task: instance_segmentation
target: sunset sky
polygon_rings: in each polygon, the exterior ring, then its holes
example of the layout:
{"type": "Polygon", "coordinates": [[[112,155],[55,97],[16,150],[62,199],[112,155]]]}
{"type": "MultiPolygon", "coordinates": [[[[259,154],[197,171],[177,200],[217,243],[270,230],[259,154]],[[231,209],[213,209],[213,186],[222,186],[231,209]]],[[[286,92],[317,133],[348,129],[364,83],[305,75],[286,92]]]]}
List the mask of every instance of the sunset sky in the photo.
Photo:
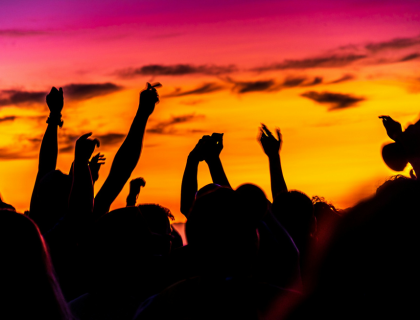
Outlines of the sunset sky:
{"type": "MultiPolygon", "coordinates": [[[[358,0],[280,1],[261,0],[187,1],[84,0],[60,1],[1,0],[0,5],[0,192],[4,200],[22,212],[28,209],[38,164],[38,154],[48,115],[44,97],[52,86],[63,87],[65,98],[63,113],[64,126],[59,131],[58,169],[68,172],[74,156],[74,143],[78,136],[91,131],[102,143],[99,150],[107,159],[95,188],[97,193],[108,173],[114,156],[128,130],[137,109],[139,93],[148,81],[159,81],[164,85],[159,91],[161,99],[149,121],[142,156],[131,178],[145,177],[146,187],[141,191],[140,202],[161,204],[170,208],[179,222],[184,221],[179,209],[181,180],[188,154],[203,134],[224,133],[224,149],[220,155],[232,187],[248,182],[260,185],[271,201],[268,161],[256,139],[260,122],[271,128],[280,127],[284,141],[281,155],[284,173],[289,189],[299,189],[310,196],[318,195],[344,209],[370,194],[393,173],[384,165],[380,154],[381,146],[389,141],[378,117],[383,114],[392,116],[405,126],[417,120],[420,108],[420,0],[358,0]]],[[[199,173],[199,187],[211,182],[206,163],[201,163],[199,173]]],[[[128,184],[114,203],[113,208],[124,207],[128,184]]]]}

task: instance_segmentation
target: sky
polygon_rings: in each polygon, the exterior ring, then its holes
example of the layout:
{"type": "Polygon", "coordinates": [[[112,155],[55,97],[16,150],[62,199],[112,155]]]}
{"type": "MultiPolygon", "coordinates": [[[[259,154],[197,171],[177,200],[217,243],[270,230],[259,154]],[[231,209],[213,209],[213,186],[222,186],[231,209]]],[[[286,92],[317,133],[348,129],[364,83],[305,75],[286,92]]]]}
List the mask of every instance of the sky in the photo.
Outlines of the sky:
{"type": "MultiPolygon", "coordinates": [[[[179,210],[181,180],[188,154],[203,135],[215,132],[224,133],[224,147],[221,158],[232,187],[250,182],[259,185],[271,200],[268,161],[257,140],[259,126],[262,122],[272,129],[280,127],[283,137],[281,156],[285,179],[289,189],[301,190],[309,196],[320,196],[341,208],[347,208],[373,193],[393,172],[383,163],[380,153],[382,145],[389,142],[378,116],[384,114],[399,120],[404,127],[418,119],[420,105],[420,2],[416,0],[390,1],[386,0],[300,1],[243,0],[185,1],[83,0],[61,1],[1,0],[0,8],[0,192],[4,200],[22,212],[28,209],[38,164],[38,154],[48,115],[44,97],[52,86],[63,87],[65,99],[63,114],[64,126],[59,131],[58,169],[68,172],[74,157],[74,142],[82,134],[90,132],[102,142],[99,151],[108,158],[94,187],[97,192],[108,174],[114,156],[127,133],[138,106],[139,93],[148,81],[161,82],[160,101],[148,123],[143,152],[131,178],[144,177],[147,186],[141,191],[139,202],[160,204],[169,208],[179,222],[185,221],[179,210]]],[[[199,188],[212,181],[206,163],[201,163],[199,169],[199,188]]],[[[124,207],[128,190],[127,184],[111,208],[124,207]]]]}

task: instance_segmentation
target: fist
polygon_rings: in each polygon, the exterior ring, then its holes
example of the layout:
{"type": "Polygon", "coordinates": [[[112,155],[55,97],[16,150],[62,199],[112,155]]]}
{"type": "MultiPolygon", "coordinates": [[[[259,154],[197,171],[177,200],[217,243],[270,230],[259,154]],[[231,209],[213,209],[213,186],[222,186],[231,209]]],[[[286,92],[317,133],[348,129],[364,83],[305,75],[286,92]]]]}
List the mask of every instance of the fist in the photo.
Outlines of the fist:
{"type": "Polygon", "coordinates": [[[63,109],[63,102],[64,104],[63,97],[63,91],[61,87],[60,87],[58,91],[57,88],[53,87],[52,88],[50,92],[46,97],[46,102],[49,109],[52,114],[57,114],[57,115],[61,114],[61,110],[63,109]]]}
{"type": "Polygon", "coordinates": [[[130,181],[130,193],[134,193],[137,194],[140,192],[140,188],[145,186],[146,182],[145,182],[144,178],[140,177],[135,179],[134,179],[130,181]]]}
{"type": "Polygon", "coordinates": [[[158,93],[156,89],[157,88],[162,87],[160,83],[153,84],[147,83],[147,88],[140,93],[140,96],[139,109],[142,113],[142,114],[146,116],[150,116],[154,110],[155,106],[155,104],[159,102],[159,97],[158,93]]]}

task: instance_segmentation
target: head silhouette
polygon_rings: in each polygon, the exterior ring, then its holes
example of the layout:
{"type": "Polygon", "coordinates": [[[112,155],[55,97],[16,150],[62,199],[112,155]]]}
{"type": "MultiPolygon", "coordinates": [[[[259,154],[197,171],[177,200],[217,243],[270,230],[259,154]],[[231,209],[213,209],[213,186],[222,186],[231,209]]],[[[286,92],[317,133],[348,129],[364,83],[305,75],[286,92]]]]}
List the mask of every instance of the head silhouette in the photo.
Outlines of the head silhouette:
{"type": "Polygon", "coordinates": [[[295,190],[293,191],[284,192],[278,194],[273,203],[272,210],[273,214],[289,233],[299,250],[303,251],[309,243],[308,243],[311,236],[316,230],[316,220],[313,211],[313,205],[311,199],[305,194],[299,191],[295,190]]]}
{"type": "Polygon", "coordinates": [[[0,251],[2,255],[1,281],[2,299],[2,313],[15,319],[70,319],[70,315],[60,288],[55,278],[51,262],[43,239],[36,225],[26,216],[10,211],[2,211],[0,215],[0,251]]]}
{"type": "Polygon", "coordinates": [[[403,171],[407,165],[408,163],[407,157],[405,152],[403,148],[400,144],[396,143],[391,143],[384,146],[383,145],[382,152],[382,157],[384,161],[388,167],[395,171],[403,171]]]}
{"type": "Polygon", "coordinates": [[[237,188],[237,192],[244,206],[245,211],[244,214],[247,213],[248,219],[259,220],[263,218],[267,211],[268,207],[268,201],[265,194],[263,190],[257,186],[253,184],[243,184],[237,188]]]}

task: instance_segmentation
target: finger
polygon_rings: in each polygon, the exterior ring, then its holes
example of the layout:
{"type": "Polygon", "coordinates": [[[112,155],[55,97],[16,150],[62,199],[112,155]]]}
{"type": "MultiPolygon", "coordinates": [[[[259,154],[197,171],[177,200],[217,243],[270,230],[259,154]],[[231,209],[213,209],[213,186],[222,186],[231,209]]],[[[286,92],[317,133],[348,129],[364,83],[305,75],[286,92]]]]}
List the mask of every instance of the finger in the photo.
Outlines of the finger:
{"type": "Polygon", "coordinates": [[[264,132],[267,136],[272,136],[272,134],[270,130],[263,124],[262,123],[262,128],[264,132]]]}
{"type": "Polygon", "coordinates": [[[276,128],[276,133],[279,141],[281,141],[282,136],[279,128],[276,128]]]}
{"type": "Polygon", "coordinates": [[[79,139],[86,139],[92,135],[92,132],[88,133],[87,133],[81,136],[79,139]]]}
{"type": "Polygon", "coordinates": [[[92,140],[97,147],[101,146],[100,145],[100,141],[99,140],[95,138],[95,139],[92,140]]]}
{"type": "Polygon", "coordinates": [[[158,82],[154,83],[151,85],[153,88],[158,88],[162,87],[162,84],[158,82]]]}
{"type": "Polygon", "coordinates": [[[151,84],[148,82],[147,83],[147,89],[146,90],[152,89],[153,88],[151,84]]]}
{"type": "Polygon", "coordinates": [[[63,94],[63,90],[61,86],[59,89],[59,93],[62,94],[63,94]]]}

